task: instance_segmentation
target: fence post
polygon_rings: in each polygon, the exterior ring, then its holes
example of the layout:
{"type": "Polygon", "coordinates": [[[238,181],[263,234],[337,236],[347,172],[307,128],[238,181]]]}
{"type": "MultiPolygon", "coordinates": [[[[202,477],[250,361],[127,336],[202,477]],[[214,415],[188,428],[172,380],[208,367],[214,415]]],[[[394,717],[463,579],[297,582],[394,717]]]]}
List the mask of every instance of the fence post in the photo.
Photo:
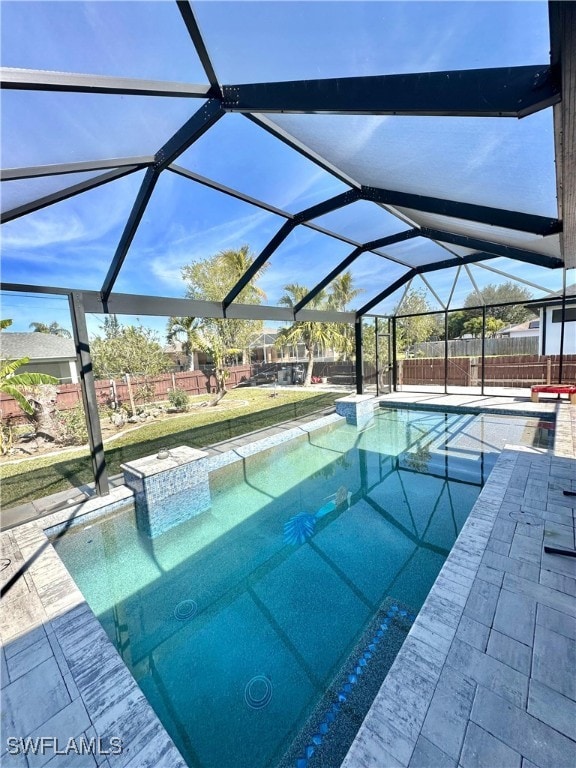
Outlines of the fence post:
{"type": "Polygon", "coordinates": [[[469,378],[469,382],[468,386],[478,386],[478,357],[469,357],[469,369],[468,374],[469,378]]]}
{"type": "Polygon", "coordinates": [[[551,380],[552,362],[550,357],[548,356],[546,360],[546,384],[549,385],[551,384],[551,380]]]}
{"type": "Polygon", "coordinates": [[[127,385],[130,404],[133,418],[136,415],[136,408],[133,393],[131,382],[130,374],[126,372],[125,378],[127,385]]]}

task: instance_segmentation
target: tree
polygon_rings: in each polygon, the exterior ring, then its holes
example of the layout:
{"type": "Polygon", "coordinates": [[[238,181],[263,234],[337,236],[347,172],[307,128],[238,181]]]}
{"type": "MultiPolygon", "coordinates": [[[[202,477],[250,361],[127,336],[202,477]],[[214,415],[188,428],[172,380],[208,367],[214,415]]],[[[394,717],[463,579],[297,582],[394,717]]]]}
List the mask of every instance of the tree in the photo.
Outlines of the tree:
{"type": "MultiPolygon", "coordinates": [[[[334,323],[329,323],[314,321],[296,321],[292,325],[280,329],[275,343],[279,347],[286,345],[302,343],[305,347],[308,360],[304,386],[310,386],[314,360],[315,348],[329,346],[334,343],[334,323]]],[[[298,284],[289,284],[283,287],[285,292],[278,304],[294,308],[308,293],[308,289],[298,284]]],[[[326,308],[327,302],[324,292],[320,292],[307,306],[311,309],[317,309],[326,308]]]]}
{"type": "MultiPolygon", "coordinates": [[[[28,356],[16,360],[0,362],[0,391],[12,397],[35,425],[35,432],[37,436],[54,438],[55,429],[50,429],[44,413],[43,403],[47,396],[50,401],[55,401],[56,392],[55,387],[58,383],[58,378],[45,374],[30,372],[17,373],[18,369],[30,362],[28,356]]],[[[0,331],[8,327],[13,323],[11,319],[0,320],[0,331]]],[[[1,450],[4,454],[4,433],[1,438],[1,450]]],[[[53,421],[49,424],[53,426],[53,421]]]]}
{"type": "Polygon", "coordinates": [[[116,376],[126,374],[152,376],[168,371],[171,366],[171,361],[163,351],[156,334],[152,331],[142,326],[125,325],[116,325],[111,326],[101,326],[105,332],[109,330],[113,335],[96,336],[91,342],[91,351],[94,373],[97,378],[112,378],[116,376]]]}
{"type": "Polygon", "coordinates": [[[71,338],[71,333],[65,328],[61,326],[55,321],[48,325],[41,322],[36,322],[30,323],[29,327],[32,328],[34,332],[56,335],[62,337],[71,338]]]}
{"type": "MultiPolygon", "coordinates": [[[[361,289],[355,289],[353,283],[353,277],[350,271],[346,271],[332,281],[330,294],[328,295],[327,304],[329,308],[339,311],[346,311],[353,300],[364,291],[361,289]]],[[[348,323],[343,324],[335,324],[333,331],[333,343],[334,349],[342,354],[343,360],[347,360],[354,355],[355,349],[354,326],[348,323]]]]}
{"type": "Polygon", "coordinates": [[[397,344],[399,351],[403,351],[411,345],[429,340],[435,333],[437,326],[435,314],[420,314],[434,311],[429,304],[423,289],[409,289],[400,304],[395,307],[394,314],[398,315],[396,323],[397,344]],[[416,315],[408,317],[402,315],[416,315]]]}
{"type": "MultiPolygon", "coordinates": [[[[482,294],[486,305],[489,309],[490,316],[502,322],[503,326],[519,324],[533,317],[536,313],[522,305],[533,297],[529,289],[520,286],[512,281],[508,281],[499,285],[489,284],[482,288],[482,294]],[[506,306],[493,306],[513,301],[516,305],[506,306]]],[[[476,307],[476,309],[469,309],[468,316],[480,316],[482,309],[478,308],[479,299],[477,294],[474,290],[466,298],[464,304],[466,308],[476,307]]]]}
{"type": "Polygon", "coordinates": [[[193,371],[194,365],[194,349],[202,349],[203,345],[203,340],[200,333],[201,322],[198,318],[190,317],[175,317],[173,316],[169,318],[167,326],[167,339],[168,343],[178,340],[182,342],[182,348],[184,353],[188,359],[188,369],[193,371]]]}
{"type": "MultiPolygon", "coordinates": [[[[202,261],[193,262],[182,267],[182,276],[187,285],[186,296],[192,299],[221,302],[253,263],[254,259],[249,246],[245,245],[238,249],[228,249],[202,261]]],[[[199,331],[204,344],[204,351],[209,350],[217,369],[225,365],[226,357],[231,354],[241,354],[246,359],[250,341],[263,330],[263,321],[213,318],[202,318],[198,326],[199,331]]],[[[236,300],[244,304],[260,304],[265,297],[264,293],[255,283],[266,267],[263,267],[256,275],[241,291],[236,300]]]]}

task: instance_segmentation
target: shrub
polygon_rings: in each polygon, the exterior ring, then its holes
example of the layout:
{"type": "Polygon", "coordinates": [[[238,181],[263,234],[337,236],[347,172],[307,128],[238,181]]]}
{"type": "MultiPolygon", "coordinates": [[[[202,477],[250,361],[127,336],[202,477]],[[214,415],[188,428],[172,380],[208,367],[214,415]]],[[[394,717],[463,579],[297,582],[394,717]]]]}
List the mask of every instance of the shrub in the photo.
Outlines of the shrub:
{"type": "Polygon", "coordinates": [[[88,436],[84,412],[82,404],[79,404],[71,409],[58,412],[58,424],[59,428],[57,442],[62,445],[85,445],[88,441],[88,436]]]}
{"type": "Polygon", "coordinates": [[[186,391],[178,388],[174,388],[168,392],[168,400],[171,407],[180,410],[184,411],[188,410],[189,404],[189,397],[186,391]]]}

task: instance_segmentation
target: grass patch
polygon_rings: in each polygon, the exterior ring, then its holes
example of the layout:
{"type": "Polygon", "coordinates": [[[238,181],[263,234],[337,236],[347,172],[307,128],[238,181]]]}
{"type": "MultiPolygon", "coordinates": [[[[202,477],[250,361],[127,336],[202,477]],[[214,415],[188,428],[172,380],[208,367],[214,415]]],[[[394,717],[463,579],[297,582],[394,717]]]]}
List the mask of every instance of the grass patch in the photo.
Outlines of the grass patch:
{"type": "MultiPolygon", "coordinates": [[[[343,395],[337,393],[294,390],[279,390],[276,397],[271,397],[271,389],[241,389],[230,392],[225,399],[227,410],[218,411],[208,408],[196,409],[180,417],[149,423],[104,444],[108,473],[114,475],[121,472],[120,464],[156,453],[163,447],[171,448],[183,445],[200,448],[258,430],[332,406],[335,400],[343,395]],[[232,408],[234,401],[240,401],[237,408],[232,408]]],[[[58,455],[41,457],[14,464],[6,464],[0,467],[0,477],[2,481],[2,505],[7,508],[93,481],[91,458],[86,448],[58,455]]]]}

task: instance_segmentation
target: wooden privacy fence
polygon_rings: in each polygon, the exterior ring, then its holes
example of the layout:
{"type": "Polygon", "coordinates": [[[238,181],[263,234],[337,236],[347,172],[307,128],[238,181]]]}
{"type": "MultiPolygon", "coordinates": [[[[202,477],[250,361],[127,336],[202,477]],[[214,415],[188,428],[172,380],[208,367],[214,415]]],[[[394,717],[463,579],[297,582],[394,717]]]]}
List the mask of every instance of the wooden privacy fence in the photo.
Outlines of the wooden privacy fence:
{"type": "MultiPolygon", "coordinates": [[[[151,377],[131,376],[128,381],[120,379],[112,380],[96,380],[95,385],[98,404],[104,406],[108,405],[115,399],[119,405],[130,404],[130,386],[136,404],[167,399],[169,391],[175,388],[181,389],[192,395],[211,393],[216,391],[216,380],[207,369],[164,374],[151,377]]],[[[82,400],[80,384],[64,384],[58,386],[56,407],[62,411],[68,410],[78,405],[82,400]]],[[[21,417],[23,413],[15,401],[3,392],[0,396],[0,406],[2,418],[21,417]]],[[[229,367],[230,376],[226,385],[234,386],[244,378],[249,378],[253,370],[250,365],[229,367]]]]}
{"type": "MultiPolygon", "coordinates": [[[[539,338],[537,335],[526,337],[485,338],[485,356],[538,355],[539,338]]],[[[470,338],[468,339],[454,339],[447,342],[449,357],[480,357],[482,353],[482,338],[470,338]]],[[[445,350],[445,341],[434,341],[432,342],[422,342],[411,345],[409,349],[412,356],[424,358],[444,358],[445,350]]]]}
{"type": "MultiPolygon", "coordinates": [[[[560,355],[541,356],[533,355],[485,356],[484,382],[486,386],[511,387],[528,387],[534,384],[558,383],[560,355]]],[[[434,358],[412,358],[398,361],[397,366],[398,385],[416,385],[421,384],[443,386],[445,371],[444,359],[434,358]]],[[[452,386],[480,386],[482,379],[482,357],[473,356],[448,358],[447,385],[452,386]]],[[[562,383],[576,383],[576,355],[565,355],[562,368],[562,383]]]]}

